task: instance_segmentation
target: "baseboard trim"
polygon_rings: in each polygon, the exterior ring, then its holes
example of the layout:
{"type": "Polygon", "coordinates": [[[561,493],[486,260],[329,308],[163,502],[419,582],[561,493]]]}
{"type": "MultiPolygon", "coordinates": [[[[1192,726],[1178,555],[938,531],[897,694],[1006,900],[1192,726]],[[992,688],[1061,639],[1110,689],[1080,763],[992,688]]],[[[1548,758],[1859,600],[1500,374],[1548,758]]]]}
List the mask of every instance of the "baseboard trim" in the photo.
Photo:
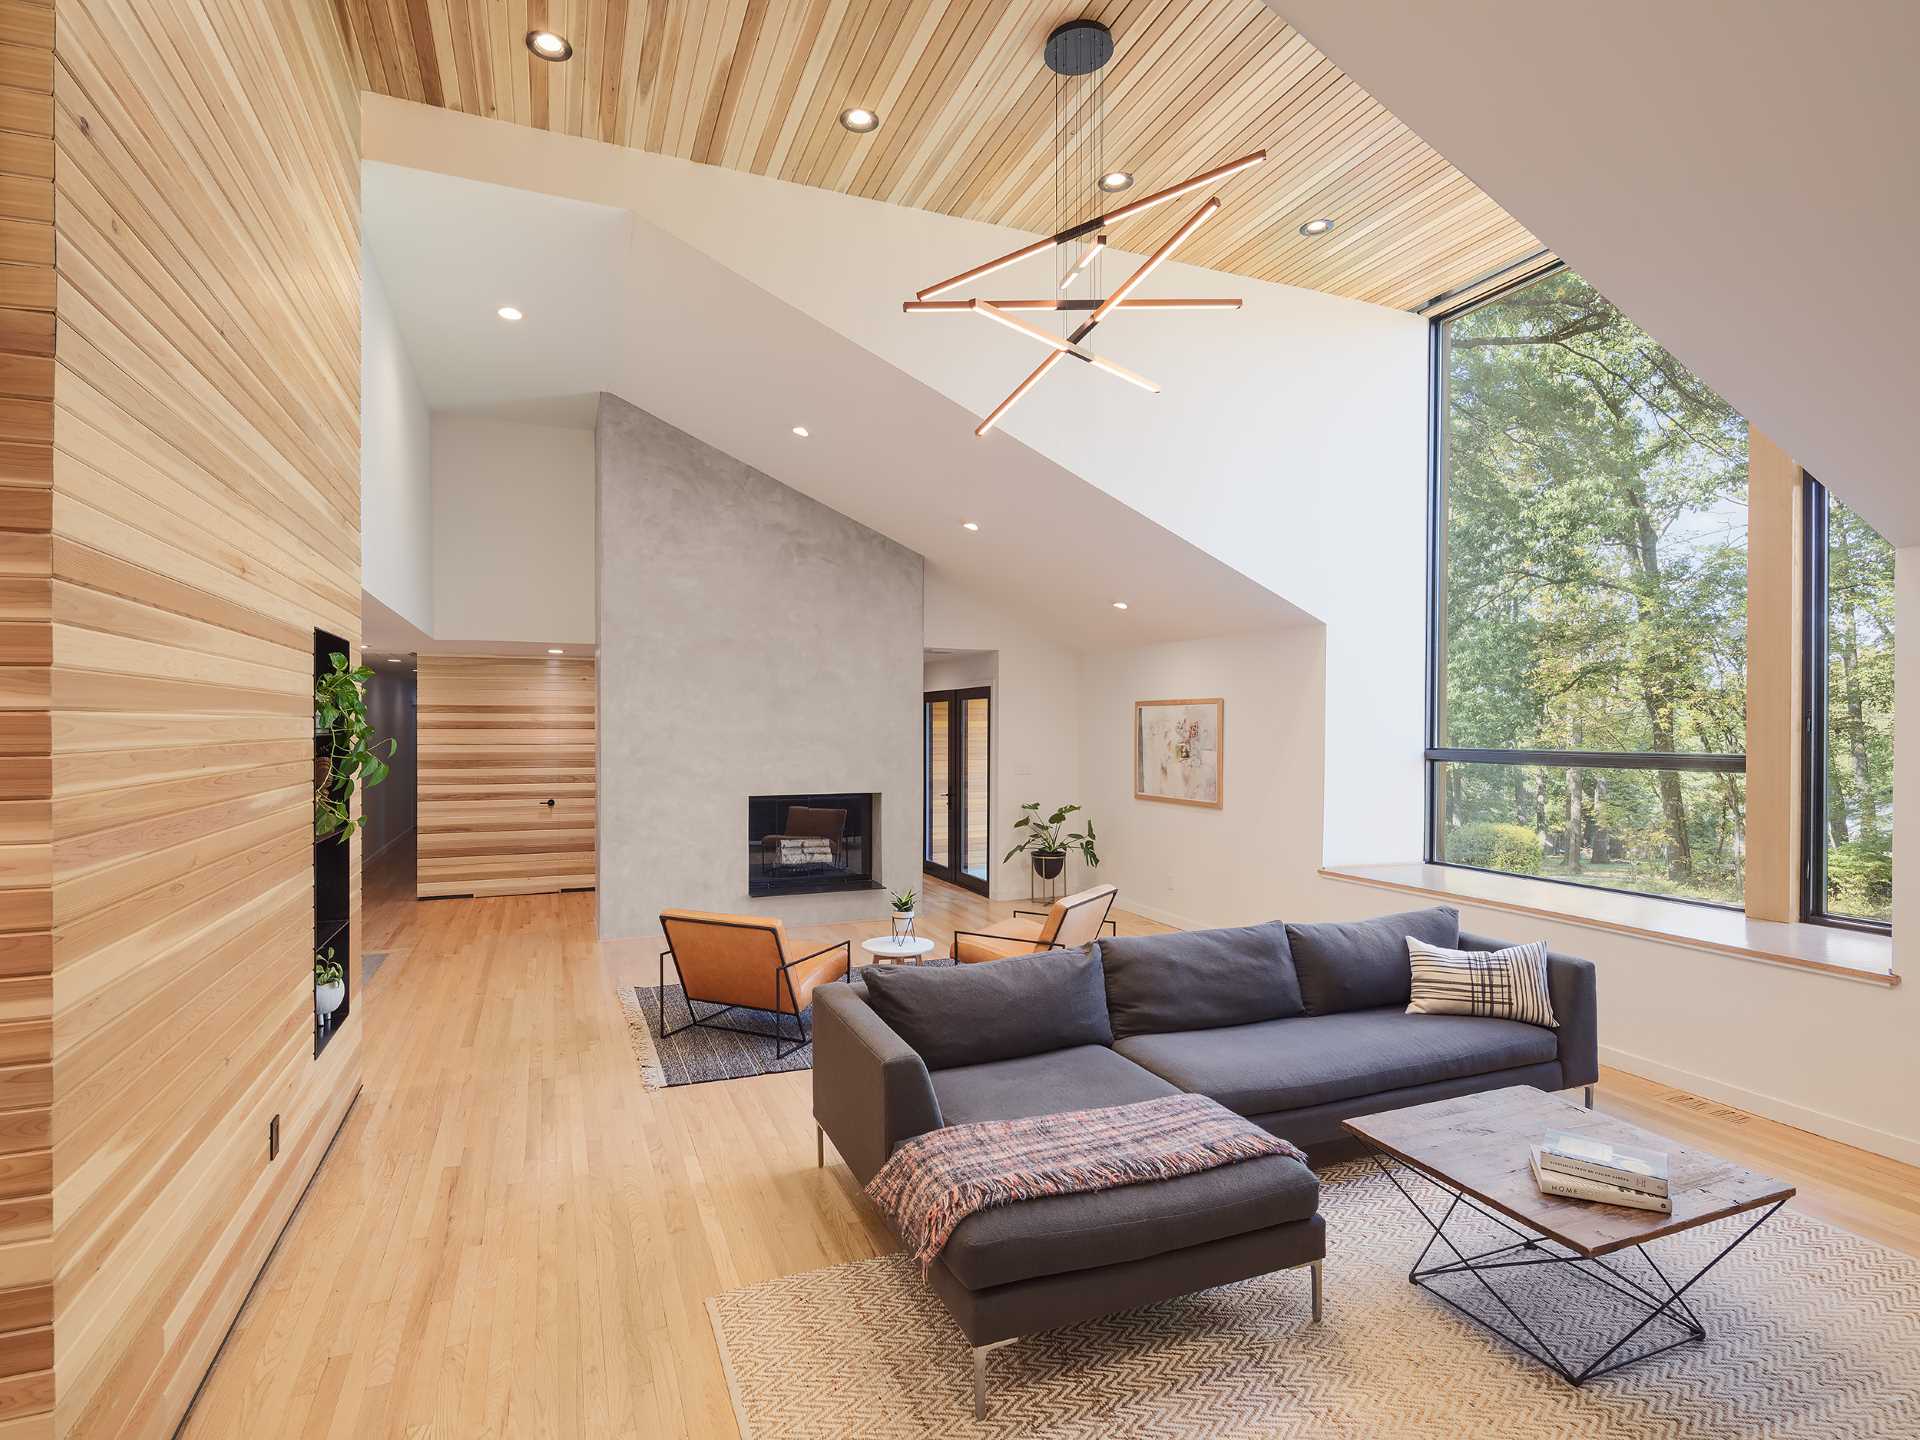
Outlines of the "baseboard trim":
{"type": "Polygon", "coordinates": [[[1654,1082],[1668,1085],[1830,1139],[1913,1165],[1920,1165],[1920,1139],[1894,1134],[1720,1080],[1614,1047],[1601,1045],[1598,1052],[1604,1064],[1654,1082]]]}

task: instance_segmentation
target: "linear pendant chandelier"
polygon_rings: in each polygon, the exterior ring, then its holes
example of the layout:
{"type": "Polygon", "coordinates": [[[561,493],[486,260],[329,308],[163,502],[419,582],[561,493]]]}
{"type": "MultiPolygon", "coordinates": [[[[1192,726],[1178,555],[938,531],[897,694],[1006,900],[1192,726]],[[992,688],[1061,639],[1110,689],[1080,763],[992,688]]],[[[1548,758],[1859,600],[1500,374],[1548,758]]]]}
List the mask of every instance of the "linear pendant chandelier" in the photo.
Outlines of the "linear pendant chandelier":
{"type": "Polygon", "coordinates": [[[910,315],[974,315],[997,322],[1048,347],[1048,355],[975,429],[983,437],[1064,358],[1074,359],[1156,394],[1158,384],[1085,347],[1088,336],[1117,312],[1236,310],[1243,304],[1238,298],[1132,299],[1132,292],[1222,208],[1218,196],[1210,197],[1130,275],[1102,297],[1100,271],[1110,228],[1166,203],[1214,185],[1265,160],[1263,149],[1084,220],[1089,196],[1111,187],[1103,156],[1104,95],[1101,74],[1115,48],[1110,30],[1098,22],[1077,19],[1057,27],[1048,38],[1044,59],[1055,77],[1055,161],[1056,233],[922,289],[902,307],[910,315]],[[1043,252],[1057,255],[1057,293],[1040,299],[943,299],[939,298],[1043,252]],[[1058,315],[1064,330],[1058,336],[1021,314],[1058,315]]]}

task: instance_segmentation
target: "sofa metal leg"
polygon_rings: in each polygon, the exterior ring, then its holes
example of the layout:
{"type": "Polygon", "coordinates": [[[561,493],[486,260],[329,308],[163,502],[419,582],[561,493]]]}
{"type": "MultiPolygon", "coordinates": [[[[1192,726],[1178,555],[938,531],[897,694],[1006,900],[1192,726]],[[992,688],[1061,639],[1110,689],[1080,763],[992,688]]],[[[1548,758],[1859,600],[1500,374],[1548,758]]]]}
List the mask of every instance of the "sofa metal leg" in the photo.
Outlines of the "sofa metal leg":
{"type": "Polygon", "coordinates": [[[1584,1106],[1589,1110],[1593,1109],[1594,1103],[1595,1086],[1591,1085],[1584,1086],[1584,1106]]]}
{"type": "Polygon", "coordinates": [[[1006,1339],[971,1348],[973,1379],[974,1413],[976,1420],[985,1420],[988,1414],[987,1399],[987,1375],[986,1362],[988,1354],[992,1351],[1014,1343],[1014,1339],[1006,1339]]]}
{"type": "Polygon", "coordinates": [[[824,1168],[824,1132],[821,1126],[816,1125],[816,1168],[824,1168]]]}
{"type": "Polygon", "coordinates": [[[1323,1260],[1316,1260],[1311,1263],[1312,1318],[1315,1323],[1322,1323],[1324,1314],[1323,1301],[1323,1260]]]}

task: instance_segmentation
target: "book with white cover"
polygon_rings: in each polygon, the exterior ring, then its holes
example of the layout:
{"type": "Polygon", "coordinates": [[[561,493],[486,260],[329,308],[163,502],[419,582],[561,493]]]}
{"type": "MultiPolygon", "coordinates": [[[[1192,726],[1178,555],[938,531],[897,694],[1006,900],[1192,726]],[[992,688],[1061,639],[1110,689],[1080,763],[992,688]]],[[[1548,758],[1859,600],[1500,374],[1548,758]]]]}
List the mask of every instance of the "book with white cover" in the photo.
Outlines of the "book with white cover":
{"type": "Polygon", "coordinates": [[[1535,1180],[1542,1193],[1558,1197],[1593,1201],[1666,1214],[1674,1213],[1671,1196],[1656,1196],[1643,1192],[1546,1169],[1542,1167],[1543,1152],[1540,1146],[1530,1147],[1532,1168],[1535,1180]]]}
{"type": "Polygon", "coordinates": [[[1546,1169],[1663,1197],[1669,1193],[1668,1158],[1664,1152],[1614,1144],[1589,1137],[1561,1132],[1550,1132],[1540,1146],[1541,1165],[1546,1169]]]}

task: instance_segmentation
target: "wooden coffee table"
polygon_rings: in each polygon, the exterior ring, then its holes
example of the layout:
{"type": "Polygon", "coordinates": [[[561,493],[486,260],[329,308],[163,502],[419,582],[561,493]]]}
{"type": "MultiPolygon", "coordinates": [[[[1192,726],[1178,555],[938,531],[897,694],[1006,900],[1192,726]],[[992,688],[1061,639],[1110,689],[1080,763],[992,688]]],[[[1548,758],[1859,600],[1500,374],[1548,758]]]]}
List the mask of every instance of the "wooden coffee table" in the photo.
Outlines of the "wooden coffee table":
{"type": "Polygon", "coordinates": [[[1374,1147],[1376,1162],[1433,1232],[1409,1272],[1409,1279],[1576,1385],[1706,1336],[1706,1328],[1684,1297],[1693,1285],[1796,1194],[1794,1187],[1531,1087],[1515,1087],[1346,1120],[1344,1128],[1374,1147]],[[1555,1130],[1668,1152],[1674,1210],[1672,1215],[1544,1195],[1533,1180],[1529,1148],[1555,1130]],[[1538,1289],[1512,1283],[1530,1266],[1551,1265],[1614,1291],[1638,1318],[1623,1335],[1602,1338],[1600,1352],[1582,1362],[1543,1337],[1538,1289]],[[1671,1277],[1644,1247],[1651,1241],[1754,1212],[1760,1212],[1690,1277],[1671,1277]],[[1449,1222],[1475,1215],[1515,1237],[1512,1242],[1469,1255],[1448,1232],[1449,1222]],[[1485,1303],[1477,1310],[1432,1282],[1441,1276],[1473,1276],[1467,1295],[1485,1303]],[[1656,1344],[1620,1354],[1636,1337],[1657,1324],[1656,1344]],[[1639,1257],[1632,1269],[1607,1259],[1628,1251],[1639,1257]],[[1443,1248],[1434,1265],[1425,1264],[1438,1245],[1443,1248]]]}

